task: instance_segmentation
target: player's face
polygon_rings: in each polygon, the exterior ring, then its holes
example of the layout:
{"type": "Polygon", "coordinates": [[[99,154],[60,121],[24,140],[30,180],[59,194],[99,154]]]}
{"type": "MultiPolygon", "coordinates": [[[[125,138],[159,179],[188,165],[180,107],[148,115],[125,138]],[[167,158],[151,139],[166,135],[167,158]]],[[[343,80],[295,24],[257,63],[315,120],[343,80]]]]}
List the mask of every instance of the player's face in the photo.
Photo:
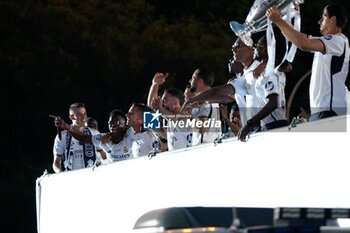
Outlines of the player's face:
{"type": "Polygon", "coordinates": [[[198,84],[200,85],[202,84],[199,84],[203,82],[199,75],[199,71],[197,68],[197,71],[196,69],[192,75],[191,79],[189,81],[190,85],[193,91],[194,90],[196,92],[198,88],[198,84]]]}
{"type": "Polygon", "coordinates": [[[320,26],[320,31],[322,35],[328,35],[330,31],[331,21],[331,17],[329,17],[328,13],[326,9],[326,7],[324,10],[321,18],[318,22],[320,26]]]}
{"type": "Polygon", "coordinates": [[[125,121],[123,117],[119,115],[114,115],[109,118],[108,125],[110,132],[116,132],[118,128],[123,127],[125,127],[126,126],[125,121]]]}
{"type": "Polygon", "coordinates": [[[258,54],[258,56],[260,60],[267,59],[267,52],[266,45],[265,41],[266,42],[264,38],[261,38],[256,44],[255,46],[257,50],[258,54]]]}
{"type": "Polygon", "coordinates": [[[187,86],[184,92],[184,99],[187,100],[192,97],[196,95],[195,94],[192,90],[191,92],[191,87],[189,86],[188,88],[187,86]]]}
{"type": "Polygon", "coordinates": [[[77,108],[74,112],[73,116],[72,116],[74,121],[76,122],[74,123],[80,126],[85,126],[87,118],[87,112],[85,108],[83,107],[79,108],[77,108]]]}
{"type": "Polygon", "coordinates": [[[142,113],[137,107],[133,105],[133,107],[132,105],[126,115],[127,119],[127,125],[131,126],[132,127],[138,127],[139,124],[142,124],[142,113]]]}
{"type": "Polygon", "coordinates": [[[181,108],[180,101],[177,97],[173,96],[168,93],[165,93],[163,96],[163,106],[169,111],[175,114],[177,114],[180,110],[181,108]]]}
{"type": "Polygon", "coordinates": [[[239,39],[238,38],[232,47],[233,57],[235,61],[240,62],[245,62],[247,54],[249,54],[249,49],[253,49],[252,48],[247,46],[239,39]]]}

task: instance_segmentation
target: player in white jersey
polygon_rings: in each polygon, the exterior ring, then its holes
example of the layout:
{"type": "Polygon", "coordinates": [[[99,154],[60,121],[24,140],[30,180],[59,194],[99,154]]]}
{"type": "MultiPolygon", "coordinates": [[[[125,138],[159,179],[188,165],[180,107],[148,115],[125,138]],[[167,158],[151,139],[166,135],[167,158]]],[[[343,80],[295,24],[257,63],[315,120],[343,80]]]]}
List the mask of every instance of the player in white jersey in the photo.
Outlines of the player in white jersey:
{"type": "Polygon", "coordinates": [[[94,145],[99,145],[106,153],[107,159],[101,163],[109,163],[132,158],[132,152],[131,150],[132,146],[132,142],[127,136],[126,119],[125,115],[122,111],[118,109],[114,109],[109,113],[108,127],[110,132],[117,133],[119,134],[118,137],[111,137],[106,143],[101,143],[101,138],[107,134],[103,133],[92,137],[92,141],[94,145]]]}
{"type": "Polygon", "coordinates": [[[280,76],[279,75],[283,76],[282,71],[277,73],[272,73],[267,77],[261,78],[257,80],[255,88],[256,88],[256,95],[260,111],[263,107],[272,102],[270,95],[276,95],[276,100],[273,101],[273,108],[269,108],[268,115],[261,119],[261,124],[262,130],[277,128],[272,125],[278,124],[281,121],[283,121],[283,126],[289,125],[286,117],[285,109],[282,105],[282,101],[283,97],[281,99],[282,94],[280,91],[281,89],[279,81],[280,76]]]}
{"type": "MultiPolygon", "coordinates": [[[[324,111],[334,111],[337,115],[346,114],[346,90],[344,86],[347,77],[349,60],[349,43],[347,37],[343,34],[338,35],[329,35],[321,37],[318,37],[323,43],[325,47],[326,55],[319,52],[315,52],[310,83],[310,100],[311,112],[312,114],[324,111]]],[[[310,119],[312,120],[313,116],[311,114],[310,119]]]]}
{"type": "Polygon", "coordinates": [[[101,143],[106,145],[100,147],[105,148],[109,148],[113,156],[114,160],[122,160],[132,158],[136,158],[142,156],[147,156],[152,152],[156,153],[159,152],[164,151],[164,145],[160,142],[159,135],[151,129],[143,129],[143,113],[152,110],[145,105],[141,103],[133,103],[129,110],[126,114],[126,124],[131,127],[126,129],[126,128],[113,132],[107,134],[100,138],[101,143]],[[122,138],[118,144],[113,147],[109,144],[113,138],[122,138]]]}
{"type": "Polygon", "coordinates": [[[109,126],[110,132],[91,136],[84,135],[70,131],[70,127],[62,120],[59,124],[70,132],[76,138],[84,142],[89,142],[99,146],[107,153],[107,162],[112,162],[134,158],[147,155],[154,150],[158,152],[162,151],[158,134],[149,129],[145,130],[143,128],[143,112],[147,109],[149,111],[146,105],[133,103],[126,115],[126,124],[131,128],[125,127],[125,117],[122,116],[119,111],[113,111],[110,113],[109,126]]]}
{"type": "Polygon", "coordinates": [[[168,150],[171,151],[178,149],[180,149],[193,146],[192,145],[193,131],[192,129],[188,129],[184,127],[179,127],[171,123],[170,124],[170,119],[168,120],[167,131],[168,150]]]}
{"type": "MultiPolygon", "coordinates": [[[[210,120],[212,118],[215,120],[219,119],[220,121],[220,117],[216,114],[213,118],[213,111],[219,110],[218,109],[218,105],[212,106],[215,104],[204,103],[200,105],[200,106],[192,108],[192,114],[191,119],[192,119],[203,122],[210,120]]],[[[202,143],[211,142],[213,142],[221,133],[221,128],[219,133],[217,133],[213,132],[214,129],[207,128],[205,127],[200,127],[202,128],[194,129],[192,140],[192,145],[198,145],[202,143]]]]}
{"type": "Polygon", "coordinates": [[[323,37],[309,37],[304,34],[297,31],[289,24],[282,19],[280,10],[276,7],[269,8],[266,13],[267,17],[276,24],[287,38],[290,41],[302,50],[313,52],[315,53],[312,68],[312,72],[309,90],[311,115],[309,119],[311,121],[346,113],[346,90],[345,81],[347,77],[349,67],[349,45],[348,38],[342,32],[348,20],[348,15],[345,8],[338,4],[332,4],[325,7],[323,11],[322,17],[318,22],[320,25],[320,31],[323,37]]]}
{"type": "Polygon", "coordinates": [[[234,94],[234,98],[240,110],[240,120],[244,125],[248,118],[246,112],[246,97],[247,93],[246,82],[245,78],[241,74],[237,74],[237,76],[235,79],[231,79],[228,83],[230,85],[234,88],[235,92],[234,94]]]}
{"type": "Polygon", "coordinates": [[[180,113],[181,105],[183,101],[183,94],[181,90],[174,88],[165,89],[161,97],[158,94],[159,86],[164,84],[169,75],[159,72],[154,75],[151,86],[149,91],[148,100],[148,106],[154,110],[160,112],[167,125],[166,126],[162,125],[162,130],[166,133],[167,149],[170,151],[187,147],[192,146],[192,132],[187,129],[178,127],[174,124],[178,119],[174,116],[180,113]]]}
{"type": "MultiPolygon", "coordinates": [[[[189,81],[191,88],[195,93],[195,95],[199,95],[204,92],[210,89],[214,82],[214,73],[210,70],[204,67],[198,67],[193,73],[189,81]]],[[[220,119],[220,115],[219,106],[217,103],[199,103],[196,107],[192,108],[191,119],[200,122],[213,122],[213,123],[217,122],[221,123],[220,119]]],[[[212,142],[222,134],[221,126],[219,127],[212,127],[202,126],[204,127],[195,128],[193,134],[193,140],[192,144],[197,145],[201,143],[212,142]]]]}
{"type": "MultiPolygon", "coordinates": [[[[168,121],[167,127],[168,135],[167,133],[168,139],[168,143],[169,151],[193,146],[199,144],[199,142],[193,142],[194,137],[193,139],[195,129],[190,127],[180,127],[177,125],[175,125],[175,122],[179,122],[181,121],[185,122],[188,118],[190,120],[192,116],[192,111],[193,109],[194,108],[190,107],[180,114],[180,117],[174,117],[173,119],[169,118],[168,121]]],[[[195,96],[195,89],[190,85],[192,84],[188,84],[185,89],[183,94],[184,98],[184,100],[186,100],[194,96],[195,96]]],[[[179,109],[177,113],[178,115],[179,113],[179,109]]]]}
{"type": "Polygon", "coordinates": [[[136,132],[133,127],[128,127],[115,132],[102,135],[98,135],[95,137],[93,137],[93,142],[99,145],[102,149],[106,151],[108,160],[109,162],[113,162],[123,160],[145,156],[149,155],[150,152],[161,152],[161,146],[158,134],[150,129],[145,130],[136,132]],[[114,140],[117,142],[113,142],[114,137],[120,139],[114,140]],[[109,137],[109,140],[104,139],[103,137],[109,137]]]}
{"type": "Polygon", "coordinates": [[[101,148],[104,152],[106,158],[101,160],[102,164],[128,159],[132,158],[132,151],[131,153],[132,143],[130,137],[127,137],[126,118],[124,114],[121,110],[116,109],[111,111],[109,115],[108,128],[109,126],[110,133],[101,133],[83,134],[75,130],[61,119],[56,121],[56,125],[61,127],[67,131],[63,132],[69,132],[73,139],[80,142],[80,144],[85,143],[92,144],[98,148],[101,148]]]}
{"type": "MultiPolygon", "coordinates": [[[[87,143],[82,143],[73,137],[71,137],[68,131],[64,130],[61,134],[61,140],[57,135],[54,142],[53,154],[60,155],[62,162],[63,162],[62,170],[58,170],[59,166],[55,166],[55,172],[74,170],[80,169],[88,167],[92,167],[94,165],[97,158],[97,151],[100,147],[96,147],[91,144],[87,143]]],[[[99,133],[94,130],[90,130],[88,127],[84,127],[82,133],[90,136],[99,133]]]]}
{"type": "Polygon", "coordinates": [[[223,103],[223,104],[231,102],[235,99],[239,105],[239,108],[242,109],[243,115],[245,112],[245,106],[246,84],[245,79],[240,77],[243,70],[243,64],[234,60],[229,62],[230,70],[231,75],[232,74],[236,76],[232,79],[226,84],[216,86],[206,90],[197,95],[191,97],[186,100],[182,107],[181,112],[185,112],[188,106],[195,106],[199,103],[203,103],[203,102],[207,101],[211,103],[223,103]]]}
{"type": "Polygon", "coordinates": [[[165,91],[160,102],[165,104],[165,107],[159,105],[159,109],[163,116],[166,120],[167,128],[166,127],[167,135],[167,143],[169,151],[180,149],[192,146],[193,129],[181,126],[180,127],[178,123],[181,121],[185,122],[187,117],[185,116],[186,114],[179,116],[182,102],[183,104],[184,95],[181,90],[172,88],[170,88],[165,91]],[[177,104],[170,105],[172,102],[177,104]]]}
{"type": "MultiPolygon", "coordinates": [[[[260,122],[263,131],[289,125],[286,117],[285,106],[284,88],[285,78],[285,74],[281,71],[285,71],[289,64],[288,62],[284,62],[267,76],[264,68],[268,58],[267,49],[266,36],[262,36],[256,45],[256,47],[258,58],[263,64],[253,72],[257,78],[254,85],[256,101],[259,107],[257,113],[250,118],[239,134],[238,136],[240,140],[245,141],[247,135],[251,130],[251,126],[256,122],[260,122]]],[[[282,52],[282,47],[277,46],[275,60],[275,64],[280,64],[284,56],[282,52]]],[[[280,43],[280,40],[276,41],[280,43]]]]}
{"type": "Polygon", "coordinates": [[[161,152],[161,143],[159,137],[159,136],[156,132],[151,129],[148,129],[138,132],[133,131],[133,128],[131,128],[129,133],[128,131],[128,136],[130,136],[132,143],[132,153],[135,158],[137,157],[148,156],[150,152],[154,151],[155,152],[161,152]]]}
{"type": "MultiPolygon", "coordinates": [[[[247,93],[246,96],[246,115],[248,119],[250,119],[255,115],[256,115],[259,110],[259,106],[260,106],[256,97],[257,95],[255,85],[256,87],[257,78],[254,77],[253,73],[256,68],[260,65],[260,62],[256,60],[252,60],[249,66],[248,66],[244,68],[242,77],[244,77],[246,84],[247,93]]],[[[244,121],[245,125],[246,121],[244,121]]]]}
{"type": "Polygon", "coordinates": [[[144,112],[149,112],[152,110],[147,105],[140,103],[133,103],[126,115],[127,119],[127,123],[131,128],[128,130],[127,135],[131,139],[132,143],[132,153],[134,157],[146,156],[151,153],[156,152],[155,153],[164,151],[165,147],[161,141],[159,136],[156,132],[151,129],[145,129],[143,126],[143,121],[144,112]]]}
{"type": "MultiPolygon", "coordinates": [[[[104,164],[133,158],[132,147],[132,143],[131,139],[127,135],[127,131],[131,129],[130,128],[126,128],[125,127],[123,131],[119,131],[120,137],[117,138],[119,139],[113,139],[113,137],[109,138],[111,139],[106,142],[104,142],[100,139],[107,134],[104,133],[92,136],[92,141],[94,145],[99,145],[99,147],[105,151],[107,157],[106,161],[103,161],[104,164]]],[[[117,133],[117,130],[113,132],[117,133]]]]}
{"type": "MultiPolygon", "coordinates": [[[[256,96],[256,88],[255,88],[257,77],[254,77],[254,72],[260,64],[260,62],[254,59],[255,55],[254,54],[254,48],[245,44],[240,38],[238,38],[232,48],[233,55],[235,60],[242,63],[244,67],[242,77],[245,81],[246,87],[245,106],[245,111],[243,111],[244,108],[239,106],[242,120],[243,128],[248,122],[248,120],[258,113],[259,109],[259,105],[256,96]]],[[[256,131],[260,130],[260,123],[261,122],[257,121],[252,125],[249,126],[253,128],[252,129],[256,131]]]]}
{"type": "MultiPolygon", "coordinates": [[[[100,148],[96,147],[90,143],[82,143],[71,136],[71,134],[66,131],[59,132],[55,139],[54,144],[53,150],[54,158],[53,165],[53,170],[57,173],[64,171],[74,170],[88,167],[92,167],[95,163],[97,159],[97,153],[100,148]]],[[[68,125],[66,124],[69,129],[80,134],[85,135],[90,137],[98,132],[91,130],[85,126],[87,117],[87,114],[85,106],[83,103],[73,103],[69,109],[69,117],[72,122],[72,125],[68,125]]],[[[60,123],[61,118],[51,115],[49,116],[55,119],[56,126],[61,126],[56,124],[58,122],[60,123]]]]}

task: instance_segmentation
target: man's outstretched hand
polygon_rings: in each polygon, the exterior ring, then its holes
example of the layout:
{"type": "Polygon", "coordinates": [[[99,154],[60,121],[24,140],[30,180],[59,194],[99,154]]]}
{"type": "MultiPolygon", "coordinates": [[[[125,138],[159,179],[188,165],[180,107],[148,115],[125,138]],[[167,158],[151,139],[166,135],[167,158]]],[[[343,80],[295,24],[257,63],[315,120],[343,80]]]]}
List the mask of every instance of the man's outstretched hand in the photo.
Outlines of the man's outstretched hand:
{"type": "Polygon", "coordinates": [[[59,127],[65,129],[66,131],[69,127],[67,123],[59,116],[51,115],[49,115],[49,117],[54,119],[55,127],[59,127]]]}

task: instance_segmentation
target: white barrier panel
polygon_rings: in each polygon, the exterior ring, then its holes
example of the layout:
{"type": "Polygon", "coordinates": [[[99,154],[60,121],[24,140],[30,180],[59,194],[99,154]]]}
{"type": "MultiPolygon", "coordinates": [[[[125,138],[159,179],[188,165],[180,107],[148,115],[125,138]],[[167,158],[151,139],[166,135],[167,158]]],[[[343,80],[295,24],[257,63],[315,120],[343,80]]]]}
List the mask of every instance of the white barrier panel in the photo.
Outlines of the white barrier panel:
{"type": "Polygon", "coordinates": [[[94,169],[85,169],[58,174],[48,174],[37,179],[37,201],[38,233],[74,233],[79,232],[90,233],[122,233],[131,231],[137,219],[143,214],[153,209],[182,206],[241,207],[303,207],[350,208],[350,187],[349,150],[350,134],[348,122],[350,115],[341,117],[336,117],[312,123],[299,124],[288,133],[288,128],[255,134],[245,143],[229,138],[216,146],[212,143],[173,152],[163,152],[150,159],[146,157],[101,166],[94,169]],[[321,133],[340,126],[346,127],[344,132],[335,132],[321,133]]]}

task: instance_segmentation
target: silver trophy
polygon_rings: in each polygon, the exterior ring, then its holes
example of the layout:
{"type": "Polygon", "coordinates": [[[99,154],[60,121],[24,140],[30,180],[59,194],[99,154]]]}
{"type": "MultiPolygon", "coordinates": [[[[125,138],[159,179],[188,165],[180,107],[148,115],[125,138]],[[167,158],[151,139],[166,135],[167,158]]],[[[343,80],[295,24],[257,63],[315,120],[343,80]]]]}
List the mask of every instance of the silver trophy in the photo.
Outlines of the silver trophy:
{"type": "Polygon", "coordinates": [[[230,27],[239,38],[241,38],[244,43],[251,46],[252,42],[250,38],[251,34],[262,31],[267,28],[267,18],[265,14],[267,9],[275,5],[281,10],[283,16],[286,14],[286,7],[293,3],[298,5],[304,3],[304,0],[255,0],[255,1],[250,10],[244,24],[240,24],[235,21],[230,21],[230,27]]]}

